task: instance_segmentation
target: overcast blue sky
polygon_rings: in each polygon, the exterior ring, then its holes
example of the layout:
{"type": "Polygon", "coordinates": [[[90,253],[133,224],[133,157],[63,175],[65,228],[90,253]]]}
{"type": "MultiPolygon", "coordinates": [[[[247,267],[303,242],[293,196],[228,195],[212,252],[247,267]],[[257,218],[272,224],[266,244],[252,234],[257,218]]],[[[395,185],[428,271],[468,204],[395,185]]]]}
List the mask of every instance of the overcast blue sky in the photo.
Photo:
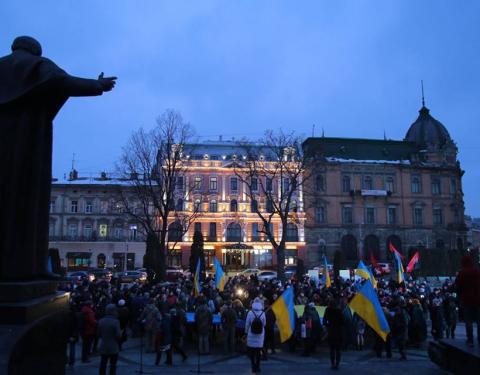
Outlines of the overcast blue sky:
{"type": "Polygon", "coordinates": [[[281,127],[310,136],[314,123],[319,136],[323,127],[326,136],[382,138],[385,130],[388,138],[403,139],[408,127],[416,118],[421,105],[420,80],[424,79],[427,106],[431,109],[431,114],[445,125],[458,145],[463,169],[466,213],[480,216],[480,199],[477,192],[480,175],[478,164],[480,107],[478,103],[480,82],[480,1],[431,0],[365,1],[188,1],[2,0],[0,4],[0,55],[8,54],[13,37],[24,34],[34,36],[42,43],[44,54],[71,74],[94,78],[102,71],[120,77],[115,91],[102,97],[70,99],[55,120],[53,174],[59,177],[70,170],[72,154],[76,154],[76,165],[81,174],[112,170],[121,148],[132,131],[140,126],[151,128],[156,117],[167,108],[177,108],[203,138],[248,136],[258,138],[266,128],[281,127]]]}

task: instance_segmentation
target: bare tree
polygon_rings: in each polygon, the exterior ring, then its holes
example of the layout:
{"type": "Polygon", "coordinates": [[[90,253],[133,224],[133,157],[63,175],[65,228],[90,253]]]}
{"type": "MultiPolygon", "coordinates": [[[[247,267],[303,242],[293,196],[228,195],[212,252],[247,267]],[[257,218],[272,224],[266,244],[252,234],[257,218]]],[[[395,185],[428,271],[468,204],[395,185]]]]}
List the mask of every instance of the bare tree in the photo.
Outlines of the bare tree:
{"type": "Polygon", "coordinates": [[[264,226],[260,230],[270,242],[277,255],[277,274],[280,279],[284,280],[285,262],[285,250],[287,241],[299,241],[298,235],[297,224],[303,216],[303,195],[302,188],[309,177],[305,169],[306,163],[302,150],[302,139],[293,133],[286,133],[281,130],[277,131],[268,130],[262,139],[255,143],[244,140],[238,143],[246,153],[244,160],[239,160],[235,165],[235,173],[246,187],[246,193],[251,202],[251,210],[256,212],[264,226]],[[278,222],[280,231],[276,238],[272,230],[274,222],[278,222]]]}
{"type": "Polygon", "coordinates": [[[198,214],[197,209],[187,210],[186,203],[191,187],[186,185],[185,181],[186,167],[183,161],[183,148],[193,136],[193,131],[189,123],[184,122],[181,114],[177,111],[169,109],[159,116],[155,129],[147,131],[142,128],[134,132],[123,149],[117,168],[126,181],[127,186],[120,189],[118,196],[125,211],[131,218],[140,224],[146,236],[146,251],[144,263],[148,269],[155,272],[157,279],[164,280],[166,268],[166,255],[168,251],[174,251],[177,243],[188,230],[191,224],[198,214]]]}

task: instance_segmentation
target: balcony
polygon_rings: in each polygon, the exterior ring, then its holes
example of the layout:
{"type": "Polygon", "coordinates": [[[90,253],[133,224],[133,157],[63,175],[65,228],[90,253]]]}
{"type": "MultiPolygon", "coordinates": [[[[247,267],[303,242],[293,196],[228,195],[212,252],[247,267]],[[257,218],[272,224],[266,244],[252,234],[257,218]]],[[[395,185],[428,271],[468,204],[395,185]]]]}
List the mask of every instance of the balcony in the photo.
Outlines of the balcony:
{"type": "Polygon", "coordinates": [[[96,236],[49,236],[49,241],[52,242],[146,242],[141,236],[137,236],[134,240],[126,236],[119,237],[111,236],[102,237],[96,236]]]}

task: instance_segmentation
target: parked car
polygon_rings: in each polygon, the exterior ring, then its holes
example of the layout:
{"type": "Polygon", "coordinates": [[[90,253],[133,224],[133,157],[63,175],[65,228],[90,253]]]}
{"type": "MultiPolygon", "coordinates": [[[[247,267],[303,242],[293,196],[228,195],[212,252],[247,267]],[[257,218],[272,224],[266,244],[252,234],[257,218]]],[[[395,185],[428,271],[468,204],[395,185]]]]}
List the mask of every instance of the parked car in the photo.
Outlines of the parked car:
{"type": "Polygon", "coordinates": [[[390,264],[388,263],[378,263],[376,270],[377,274],[383,275],[386,274],[390,274],[391,272],[390,264]]]}
{"type": "Polygon", "coordinates": [[[259,281],[267,281],[278,278],[277,277],[277,272],[268,270],[264,270],[266,271],[260,271],[257,275],[259,281]]]}
{"type": "Polygon", "coordinates": [[[166,280],[171,282],[175,281],[180,277],[184,276],[185,275],[183,270],[181,267],[177,266],[168,266],[166,270],[166,280]]]}
{"type": "Polygon", "coordinates": [[[72,281],[87,280],[91,282],[95,279],[95,275],[92,272],[88,271],[69,271],[71,272],[67,272],[66,277],[67,280],[72,281]]]}
{"type": "Polygon", "coordinates": [[[112,277],[112,273],[110,270],[106,269],[93,269],[90,271],[94,276],[95,280],[103,280],[110,281],[112,277]]]}
{"type": "Polygon", "coordinates": [[[252,275],[257,274],[261,272],[261,270],[256,268],[248,268],[238,273],[237,275],[240,276],[250,277],[252,275]]]}
{"type": "Polygon", "coordinates": [[[147,276],[145,272],[134,270],[136,271],[131,271],[119,272],[118,275],[118,279],[120,283],[124,283],[139,282],[143,283],[147,280],[147,276]]]}
{"type": "Polygon", "coordinates": [[[295,265],[288,265],[290,266],[286,266],[284,270],[285,276],[287,279],[291,279],[296,274],[297,268],[295,265]]]}

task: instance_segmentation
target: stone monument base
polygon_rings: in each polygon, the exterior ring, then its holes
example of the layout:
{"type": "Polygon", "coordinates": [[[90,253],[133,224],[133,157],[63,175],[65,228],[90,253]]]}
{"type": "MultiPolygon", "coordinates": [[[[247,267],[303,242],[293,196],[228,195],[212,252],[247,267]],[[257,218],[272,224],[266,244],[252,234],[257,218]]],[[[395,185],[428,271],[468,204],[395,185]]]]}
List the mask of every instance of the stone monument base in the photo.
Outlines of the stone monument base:
{"type": "Polygon", "coordinates": [[[6,374],[13,375],[39,374],[60,375],[65,373],[66,349],[69,322],[68,293],[62,292],[57,292],[57,283],[53,281],[42,281],[14,282],[0,282],[0,375],[6,374]]]}
{"type": "Polygon", "coordinates": [[[480,371],[480,349],[478,345],[472,348],[467,346],[465,341],[450,339],[443,339],[438,341],[432,341],[429,343],[428,352],[431,360],[442,368],[455,374],[469,375],[472,374],[478,375],[480,371]]]}

